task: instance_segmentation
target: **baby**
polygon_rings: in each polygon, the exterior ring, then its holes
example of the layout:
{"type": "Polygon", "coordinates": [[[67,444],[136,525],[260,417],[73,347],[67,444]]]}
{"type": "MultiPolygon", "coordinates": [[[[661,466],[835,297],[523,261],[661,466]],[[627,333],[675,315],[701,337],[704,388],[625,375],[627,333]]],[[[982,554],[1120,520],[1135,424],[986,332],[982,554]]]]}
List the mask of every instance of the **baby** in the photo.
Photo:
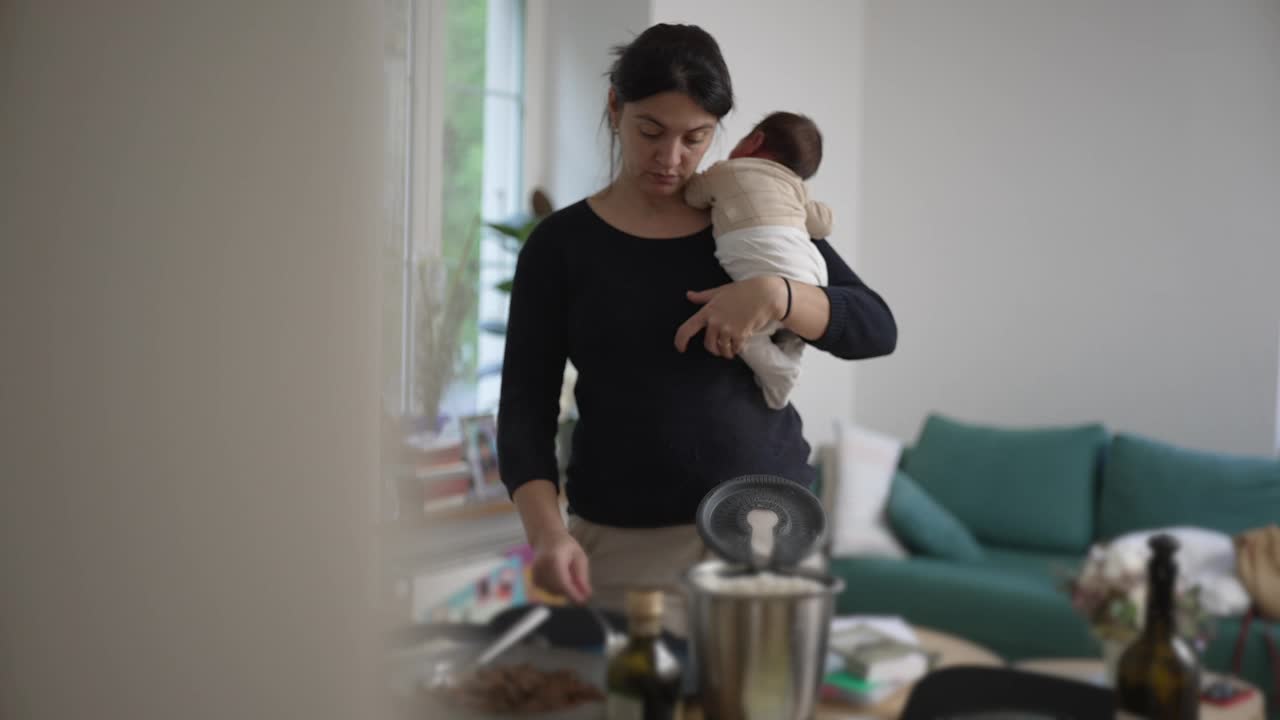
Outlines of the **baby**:
{"type": "MultiPolygon", "coordinates": [[[[717,258],[729,276],[737,281],[768,274],[823,287],[827,282],[827,265],[811,238],[826,238],[831,231],[831,211],[826,205],[809,200],[804,182],[818,170],[822,154],[822,136],[814,123],[805,116],[779,111],[766,117],[732,150],[728,160],[715,164],[689,181],[685,193],[686,202],[696,208],[711,208],[717,258]]],[[[784,408],[799,376],[803,340],[789,332],[770,338],[781,324],[775,323],[749,338],[740,355],[754,372],[769,408],[784,408]]]]}

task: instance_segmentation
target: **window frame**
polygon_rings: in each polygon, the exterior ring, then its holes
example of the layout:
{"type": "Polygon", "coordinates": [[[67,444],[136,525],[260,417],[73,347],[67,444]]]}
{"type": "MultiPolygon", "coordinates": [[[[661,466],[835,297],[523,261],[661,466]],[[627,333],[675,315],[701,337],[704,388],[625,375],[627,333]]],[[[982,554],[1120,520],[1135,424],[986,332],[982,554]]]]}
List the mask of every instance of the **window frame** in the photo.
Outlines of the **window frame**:
{"type": "MultiPolygon", "coordinates": [[[[445,64],[448,0],[408,0],[408,96],[405,141],[407,160],[404,173],[405,213],[403,252],[399,374],[399,414],[413,413],[415,392],[415,294],[417,290],[416,268],[421,258],[443,255],[441,244],[444,216],[442,204],[446,183],[443,149],[447,110],[445,101],[450,90],[445,79],[445,64]]],[[[522,201],[538,172],[529,162],[531,119],[541,113],[538,96],[529,93],[530,81],[541,82],[541,44],[531,41],[530,18],[541,19],[541,0],[487,0],[491,9],[498,3],[509,3],[518,15],[515,79],[516,92],[486,87],[474,89],[485,97],[496,96],[516,101],[516,167],[514,171],[514,195],[522,201]]],[[[477,293],[497,292],[481,286],[477,293]]],[[[534,132],[540,131],[538,123],[533,123],[534,132]]],[[[504,219],[485,217],[486,222],[504,219]]],[[[481,255],[476,262],[484,263],[481,255]]]]}

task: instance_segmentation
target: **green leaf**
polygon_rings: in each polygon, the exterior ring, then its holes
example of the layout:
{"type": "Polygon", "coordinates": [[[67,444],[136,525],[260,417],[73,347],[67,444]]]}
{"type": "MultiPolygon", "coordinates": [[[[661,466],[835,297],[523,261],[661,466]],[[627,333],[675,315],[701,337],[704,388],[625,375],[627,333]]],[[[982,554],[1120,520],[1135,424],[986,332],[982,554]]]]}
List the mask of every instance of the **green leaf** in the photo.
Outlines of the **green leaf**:
{"type": "Polygon", "coordinates": [[[496,231],[502,235],[515,241],[517,248],[525,243],[540,221],[540,218],[533,218],[518,226],[509,223],[495,222],[485,224],[490,228],[496,231]]]}
{"type": "Polygon", "coordinates": [[[483,321],[478,324],[479,328],[486,332],[497,335],[506,335],[506,323],[501,321],[483,321]]]}
{"type": "Polygon", "coordinates": [[[528,235],[528,230],[524,227],[516,227],[512,225],[501,223],[487,223],[488,227],[506,236],[523,241],[528,235]]]}
{"type": "Polygon", "coordinates": [[[495,289],[501,292],[510,293],[512,289],[513,285],[513,280],[510,279],[499,283],[495,285],[495,289]]]}

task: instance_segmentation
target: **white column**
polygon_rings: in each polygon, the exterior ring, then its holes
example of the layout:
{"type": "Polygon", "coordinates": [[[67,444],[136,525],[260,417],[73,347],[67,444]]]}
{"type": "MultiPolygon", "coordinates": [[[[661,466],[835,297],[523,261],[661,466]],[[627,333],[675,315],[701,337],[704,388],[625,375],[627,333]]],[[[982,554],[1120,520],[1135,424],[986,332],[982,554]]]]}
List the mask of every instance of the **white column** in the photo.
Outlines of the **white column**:
{"type": "Polygon", "coordinates": [[[366,665],[373,636],[364,617],[372,594],[370,517],[377,469],[379,292],[376,275],[381,193],[382,55],[379,2],[200,2],[53,2],[17,0],[0,4],[5,61],[0,76],[3,159],[0,166],[0,428],[0,717],[28,720],[294,718],[320,720],[368,717],[366,665]]]}

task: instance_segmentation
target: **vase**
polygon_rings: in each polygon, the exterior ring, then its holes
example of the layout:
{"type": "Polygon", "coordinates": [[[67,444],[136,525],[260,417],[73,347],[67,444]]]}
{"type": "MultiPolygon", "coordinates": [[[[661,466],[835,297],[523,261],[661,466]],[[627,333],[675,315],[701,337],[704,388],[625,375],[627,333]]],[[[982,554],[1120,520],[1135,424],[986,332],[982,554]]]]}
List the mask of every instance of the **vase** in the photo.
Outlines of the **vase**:
{"type": "Polygon", "coordinates": [[[1103,684],[1110,687],[1115,687],[1121,657],[1131,643],[1133,638],[1094,631],[1094,635],[1101,649],[1101,655],[1103,671],[1101,677],[1097,679],[1103,684]]]}
{"type": "Polygon", "coordinates": [[[1106,685],[1112,687],[1116,685],[1119,663],[1127,645],[1117,641],[1109,640],[1102,643],[1102,654],[1104,671],[1103,678],[1106,685]]]}

